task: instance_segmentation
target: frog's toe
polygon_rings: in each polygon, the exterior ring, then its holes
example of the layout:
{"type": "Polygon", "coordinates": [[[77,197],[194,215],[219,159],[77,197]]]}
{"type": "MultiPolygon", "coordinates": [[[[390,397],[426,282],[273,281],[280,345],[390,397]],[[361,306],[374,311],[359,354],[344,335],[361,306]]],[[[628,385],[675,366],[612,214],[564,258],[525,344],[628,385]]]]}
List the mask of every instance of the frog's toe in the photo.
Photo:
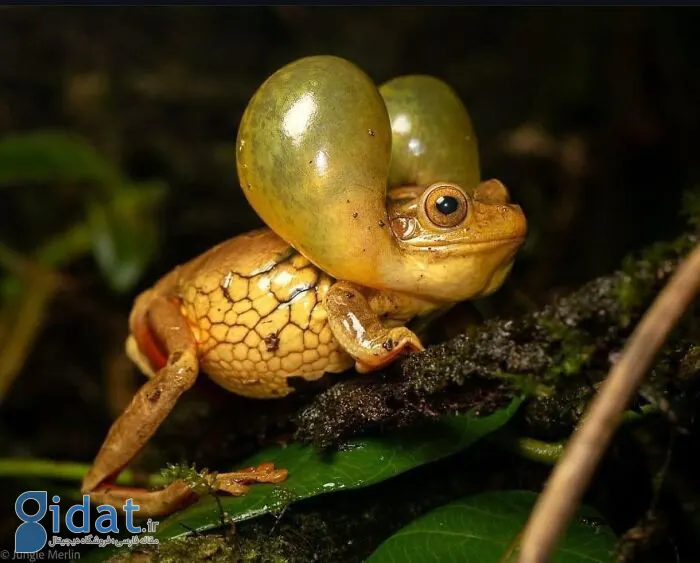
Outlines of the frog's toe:
{"type": "Polygon", "coordinates": [[[387,366],[394,362],[401,356],[413,352],[423,351],[424,348],[419,338],[409,329],[405,327],[397,327],[387,331],[387,335],[372,355],[357,360],[355,366],[357,371],[363,374],[378,370],[387,366]]]}
{"type": "Polygon", "coordinates": [[[250,484],[257,483],[280,483],[286,480],[288,475],[288,470],[281,468],[276,468],[273,463],[266,462],[261,464],[256,467],[250,467],[233,472],[227,473],[219,473],[216,478],[215,485],[215,489],[237,496],[245,494],[248,490],[250,484]]]}
{"type": "Polygon", "coordinates": [[[405,327],[398,327],[390,330],[390,335],[385,346],[388,350],[393,351],[397,354],[416,352],[423,351],[424,347],[418,337],[409,329],[405,327]]]}
{"type": "Polygon", "coordinates": [[[223,492],[233,496],[243,496],[249,491],[250,487],[231,479],[221,478],[221,475],[217,480],[215,486],[216,491],[223,492]]]}

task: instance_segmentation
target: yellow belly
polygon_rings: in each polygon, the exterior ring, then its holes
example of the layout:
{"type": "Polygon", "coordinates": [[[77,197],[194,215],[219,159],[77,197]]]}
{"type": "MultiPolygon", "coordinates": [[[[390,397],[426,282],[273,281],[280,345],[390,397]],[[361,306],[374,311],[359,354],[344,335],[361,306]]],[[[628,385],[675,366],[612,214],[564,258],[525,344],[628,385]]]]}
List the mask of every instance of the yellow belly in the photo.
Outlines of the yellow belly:
{"type": "Polygon", "coordinates": [[[187,318],[199,346],[201,367],[216,383],[233,392],[244,396],[261,398],[285,396],[292,390],[287,381],[290,376],[299,376],[310,380],[320,378],[325,372],[336,373],[351,367],[354,361],[342,350],[332,334],[322,302],[334,280],[314,266],[300,254],[294,253],[263,273],[247,276],[231,270],[214,280],[211,273],[189,281],[181,297],[181,312],[187,318]]]}

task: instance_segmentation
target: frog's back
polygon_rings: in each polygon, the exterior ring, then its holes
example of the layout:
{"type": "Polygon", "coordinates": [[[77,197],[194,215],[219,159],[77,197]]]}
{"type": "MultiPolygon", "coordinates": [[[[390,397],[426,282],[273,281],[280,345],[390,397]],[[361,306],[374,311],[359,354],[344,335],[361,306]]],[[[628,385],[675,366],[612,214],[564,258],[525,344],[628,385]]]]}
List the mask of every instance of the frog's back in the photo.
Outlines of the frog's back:
{"type": "Polygon", "coordinates": [[[182,267],[178,290],[182,313],[188,321],[199,346],[202,369],[218,384],[240,395],[255,397],[283,396],[291,391],[286,379],[293,375],[315,380],[327,372],[339,372],[351,366],[352,360],[339,346],[330,330],[323,301],[334,280],[316,267],[270,230],[260,229],[224,242],[182,267]]]}

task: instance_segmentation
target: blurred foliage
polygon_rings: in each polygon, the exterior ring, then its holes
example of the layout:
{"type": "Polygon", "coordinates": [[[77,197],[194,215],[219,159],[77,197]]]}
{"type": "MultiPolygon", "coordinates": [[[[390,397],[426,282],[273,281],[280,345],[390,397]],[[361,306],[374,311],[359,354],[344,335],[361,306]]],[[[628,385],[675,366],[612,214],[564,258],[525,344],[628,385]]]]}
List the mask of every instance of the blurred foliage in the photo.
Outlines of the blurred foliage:
{"type": "MultiPolygon", "coordinates": [[[[25,197],[30,200],[22,207],[29,208],[36,203],[35,194],[23,189],[30,185],[38,185],[54,197],[63,191],[78,187],[79,198],[76,204],[84,206],[84,217],[80,218],[63,233],[53,234],[35,242],[37,249],[31,257],[45,266],[57,267],[79,258],[91,249],[103,275],[114,290],[120,292],[132,289],[155,252],[158,241],[156,228],[150,217],[166,191],[164,185],[154,182],[133,183],[129,181],[103,156],[84,140],[73,134],[48,131],[6,136],[0,140],[0,188],[17,190],[19,198],[25,197]]],[[[31,214],[23,221],[31,230],[31,214]]],[[[60,212],[60,207],[53,207],[52,213],[60,212]]],[[[44,206],[51,203],[43,199],[40,205],[44,206]]],[[[8,283],[3,284],[7,298],[8,283]]],[[[35,231],[40,232],[42,225],[38,224],[35,231]]]]}
{"type": "Polygon", "coordinates": [[[92,187],[107,193],[117,190],[122,180],[117,170],[87,142],[76,135],[54,131],[39,131],[0,138],[0,187],[32,183],[58,185],[67,183],[76,184],[90,184],[92,187]]]}
{"type": "MultiPolygon", "coordinates": [[[[91,252],[108,285],[116,292],[126,292],[134,287],[157,249],[158,241],[157,225],[148,218],[162,199],[165,191],[163,184],[152,182],[133,183],[125,179],[113,165],[87,142],[75,135],[53,131],[42,131],[33,133],[8,135],[0,139],[0,189],[13,190],[22,201],[21,208],[29,210],[34,206],[48,207],[53,214],[61,214],[60,202],[42,199],[38,205],[35,193],[25,188],[33,184],[54,197],[67,189],[78,187],[78,205],[84,208],[83,217],[78,216],[61,232],[44,234],[32,241],[34,248],[27,251],[27,256],[17,253],[5,242],[0,242],[0,267],[3,273],[0,282],[0,355],[4,359],[0,371],[0,402],[23,365],[25,358],[42,326],[45,310],[61,284],[60,277],[54,270],[81,258],[91,252]]],[[[19,218],[31,233],[43,233],[40,218],[30,212],[19,218]]]]}
{"type": "Polygon", "coordinates": [[[138,184],[123,184],[108,203],[98,202],[92,203],[87,210],[95,260],[114,291],[123,292],[133,289],[157,250],[159,241],[157,225],[149,219],[154,207],[161,201],[165,190],[163,184],[151,182],[138,184]]]}

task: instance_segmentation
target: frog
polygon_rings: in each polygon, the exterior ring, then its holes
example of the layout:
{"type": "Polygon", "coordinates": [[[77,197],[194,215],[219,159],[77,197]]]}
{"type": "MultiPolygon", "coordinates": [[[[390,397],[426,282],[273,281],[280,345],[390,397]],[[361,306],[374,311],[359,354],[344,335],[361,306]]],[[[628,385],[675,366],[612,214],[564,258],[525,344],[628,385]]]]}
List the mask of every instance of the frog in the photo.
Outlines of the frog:
{"type": "MultiPolygon", "coordinates": [[[[114,422],[83,481],[82,492],[98,503],[121,509],[129,497],[142,517],[166,516],[198,500],[200,493],[180,478],[155,491],[115,485],[116,477],[148,442],[180,399],[203,373],[228,392],[255,399],[283,398],[294,391],[294,381],[315,380],[353,368],[360,373],[372,373],[387,367],[402,356],[424,350],[421,340],[407,325],[410,321],[447,309],[455,303],[491,295],[505,282],[528,230],[523,208],[511,201],[508,189],[497,179],[481,181],[476,138],[470,116],[455,91],[443,81],[427,75],[399,76],[378,87],[360,67],[342,58],[324,55],[301,58],[276,71],[255,91],[241,118],[235,149],[237,176],[245,197],[266,226],[224,241],[174,270],[136,297],[129,319],[126,353],[148,379],[114,422]]],[[[212,474],[208,486],[219,494],[244,495],[252,485],[283,483],[288,470],[264,463],[234,471],[212,474]]]]}

